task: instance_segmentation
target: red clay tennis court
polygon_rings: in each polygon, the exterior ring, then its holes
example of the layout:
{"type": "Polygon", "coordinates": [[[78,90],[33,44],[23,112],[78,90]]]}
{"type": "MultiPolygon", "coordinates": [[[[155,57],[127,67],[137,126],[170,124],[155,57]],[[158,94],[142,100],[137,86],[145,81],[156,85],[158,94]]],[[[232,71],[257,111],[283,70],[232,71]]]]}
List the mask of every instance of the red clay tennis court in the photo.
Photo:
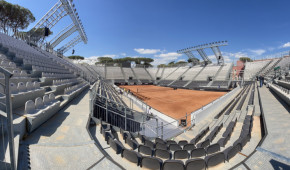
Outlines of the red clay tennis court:
{"type": "Polygon", "coordinates": [[[201,91],[194,90],[180,89],[174,90],[173,88],[156,86],[152,85],[135,85],[131,86],[120,86],[120,88],[124,88],[131,91],[133,94],[145,102],[150,106],[155,109],[175,119],[179,119],[187,114],[189,114],[194,111],[211,102],[227,93],[225,92],[201,91]]]}

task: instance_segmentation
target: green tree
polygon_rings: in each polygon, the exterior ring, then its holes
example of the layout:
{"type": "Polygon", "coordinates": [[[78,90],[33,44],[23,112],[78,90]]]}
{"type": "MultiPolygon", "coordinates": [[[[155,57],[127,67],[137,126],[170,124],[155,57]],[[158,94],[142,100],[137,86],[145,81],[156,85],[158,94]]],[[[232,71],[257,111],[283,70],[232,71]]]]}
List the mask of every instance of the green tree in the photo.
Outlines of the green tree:
{"type": "Polygon", "coordinates": [[[1,29],[6,33],[7,33],[9,28],[11,28],[12,29],[14,33],[19,29],[23,29],[27,28],[29,24],[35,21],[35,18],[29,9],[16,5],[9,3],[3,0],[0,0],[0,29],[1,29]]]}
{"type": "Polygon", "coordinates": [[[157,67],[159,68],[168,66],[165,64],[159,64],[157,67]]]}
{"type": "Polygon", "coordinates": [[[240,57],[239,60],[245,63],[246,62],[252,62],[253,60],[248,57],[240,57]]]}
{"type": "Polygon", "coordinates": [[[99,57],[98,60],[98,62],[96,63],[100,64],[113,63],[114,60],[110,57],[99,57]]]}
{"type": "Polygon", "coordinates": [[[69,59],[78,60],[83,60],[84,58],[84,57],[76,55],[72,55],[74,56],[68,56],[69,59]]]}
{"type": "MultiPolygon", "coordinates": [[[[19,32],[18,35],[25,38],[26,39],[31,39],[29,40],[34,41],[36,42],[40,40],[46,38],[44,37],[45,29],[46,28],[40,28],[36,29],[34,28],[32,29],[27,32],[19,32]]],[[[54,34],[53,33],[53,32],[49,30],[48,35],[54,34]]]]}

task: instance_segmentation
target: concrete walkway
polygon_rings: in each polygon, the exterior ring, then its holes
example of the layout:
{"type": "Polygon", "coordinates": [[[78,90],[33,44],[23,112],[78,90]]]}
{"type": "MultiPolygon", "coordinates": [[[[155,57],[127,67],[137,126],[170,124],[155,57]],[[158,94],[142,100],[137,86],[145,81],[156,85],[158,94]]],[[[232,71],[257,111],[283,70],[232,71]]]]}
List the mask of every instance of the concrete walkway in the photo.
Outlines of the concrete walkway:
{"type": "Polygon", "coordinates": [[[95,144],[94,140],[91,139],[86,128],[86,126],[89,116],[89,94],[87,89],[63,109],[25,139],[22,143],[29,145],[30,161],[31,169],[72,169],[121,169],[105,157],[95,144]]]}
{"type": "Polygon", "coordinates": [[[268,134],[260,147],[258,147],[256,151],[244,164],[240,165],[237,169],[243,169],[245,168],[266,170],[271,169],[290,169],[290,119],[289,106],[286,105],[267,88],[265,86],[259,89],[261,98],[262,106],[266,123],[268,134]]]}

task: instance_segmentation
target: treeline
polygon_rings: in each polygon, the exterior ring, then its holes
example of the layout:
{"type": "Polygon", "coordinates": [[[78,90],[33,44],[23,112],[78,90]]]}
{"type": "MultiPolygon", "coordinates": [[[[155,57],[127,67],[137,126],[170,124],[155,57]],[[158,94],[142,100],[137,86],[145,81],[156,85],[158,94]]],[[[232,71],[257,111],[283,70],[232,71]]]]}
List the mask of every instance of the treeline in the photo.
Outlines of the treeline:
{"type": "Polygon", "coordinates": [[[129,57],[119,58],[114,59],[110,57],[99,57],[98,60],[99,61],[95,63],[98,64],[119,64],[129,62],[131,63],[134,62],[138,65],[144,65],[146,67],[152,67],[151,63],[155,60],[151,58],[140,57],[136,58],[129,57]]]}
{"type": "Polygon", "coordinates": [[[161,67],[172,67],[183,66],[188,64],[188,62],[184,61],[177,61],[179,62],[172,61],[172,62],[167,63],[169,64],[160,64],[157,66],[158,68],[161,67]]]}
{"type": "Polygon", "coordinates": [[[29,24],[35,21],[35,18],[29,9],[16,5],[9,3],[3,0],[0,0],[0,29],[1,29],[5,32],[3,33],[8,33],[9,28],[13,30],[14,34],[19,29],[23,29],[27,28],[29,24]]]}
{"type": "Polygon", "coordinates": [[[68,56],[69,59],[76,60],[84,60],[84,57],[82,56],[76,55],[72,55],[74,56],[68,56]]]}

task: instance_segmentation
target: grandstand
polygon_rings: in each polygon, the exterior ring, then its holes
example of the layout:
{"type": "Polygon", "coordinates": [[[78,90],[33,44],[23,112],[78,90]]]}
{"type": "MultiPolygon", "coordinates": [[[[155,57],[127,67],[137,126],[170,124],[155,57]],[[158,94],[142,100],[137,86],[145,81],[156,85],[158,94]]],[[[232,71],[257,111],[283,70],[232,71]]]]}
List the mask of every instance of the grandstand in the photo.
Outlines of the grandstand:
{"type": "MultiPolygon", "coordinates": [[[[137,169],[160,169],[164,170],[207,169],[290,169],[289,118],[290,94],[290,57],[286,55],[276,58],[246,62],[242,80],[232,80],[233,63],[224,63],[219,47],[227,44],[227,42],[212,43],[201,46],[193,47],[178,51],[194,58],[190,50],[198,50],[204,60],[203,64],[172,67],[128,67],[104,65],[75,64],[64,56],[57,56],[53,49],[44,49],[35,45],[0,32],[0,169],[137,169]],[[202,49],[206,47],[212,49],[217,58],[217,63],[212,63],[202,49]],[[256,78],[261,79],[265,78],[262,88],[256,78]]],[[[74,25],[79,32],[79,40],[87,41],[82,25],[74,25]]],[[[67,2],[73,2],[63,0],[56,11],[67,2]]],[[[74,11],[66,11],[68,15],[76,15],[74,11]]],[[[65,46],[61,51],[67,51],[70,46],[65,46]]]]}

